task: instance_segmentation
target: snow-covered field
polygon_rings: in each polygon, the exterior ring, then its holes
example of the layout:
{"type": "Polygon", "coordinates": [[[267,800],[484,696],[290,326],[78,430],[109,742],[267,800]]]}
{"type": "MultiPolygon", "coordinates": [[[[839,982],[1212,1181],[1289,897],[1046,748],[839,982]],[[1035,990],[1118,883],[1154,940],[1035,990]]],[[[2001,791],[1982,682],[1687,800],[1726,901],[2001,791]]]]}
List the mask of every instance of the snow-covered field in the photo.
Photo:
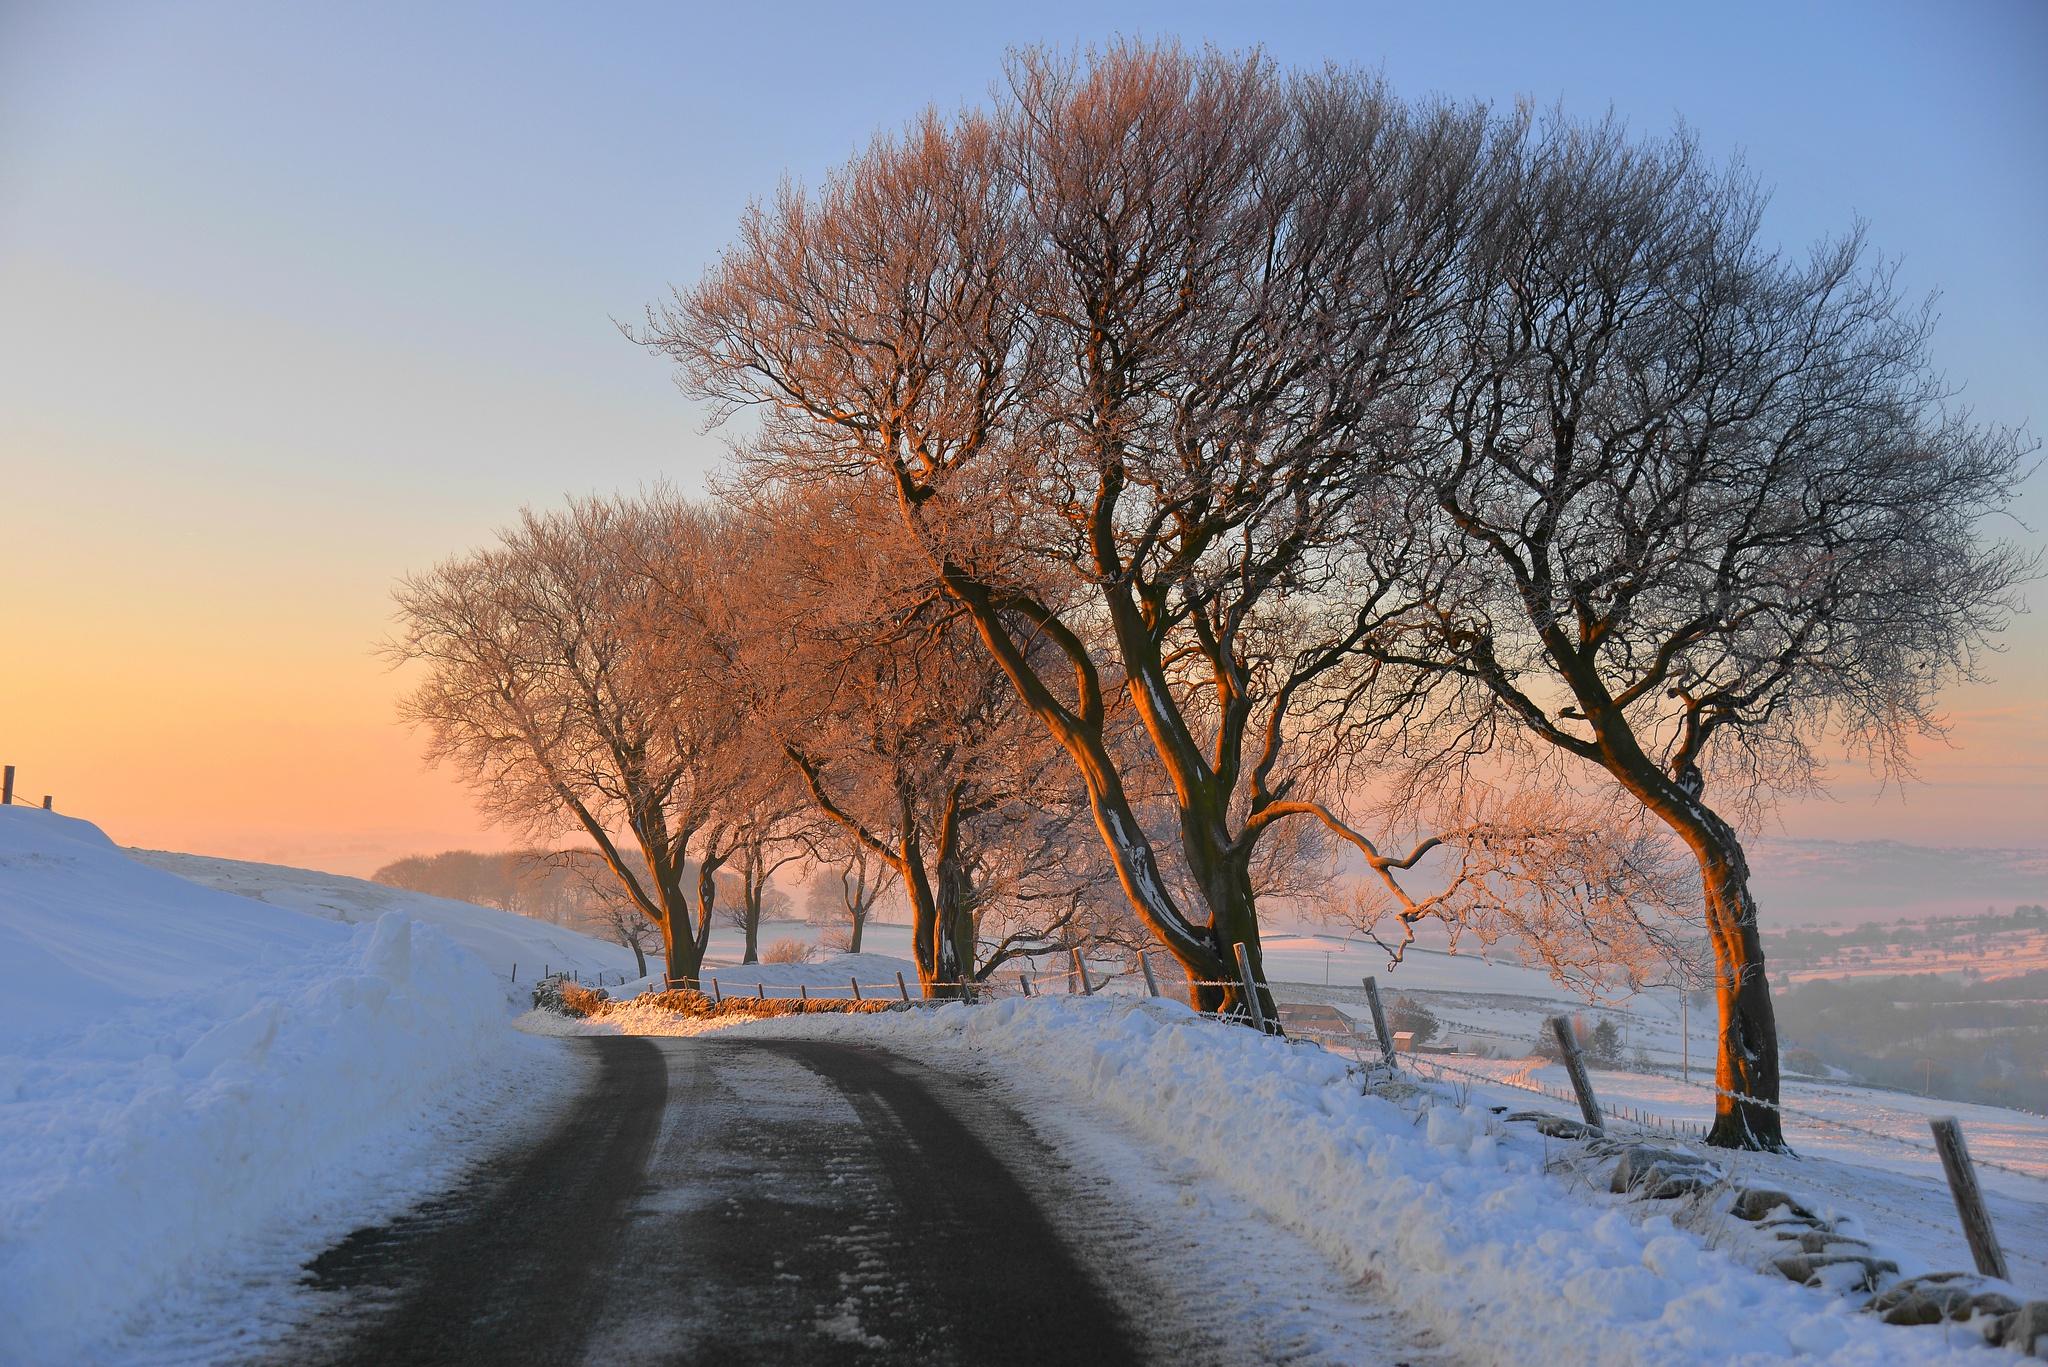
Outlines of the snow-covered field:
{"type": "MultiPolygon", "coordinates": [[[[1896,1327],[1851,1312],[1851,1301],[1758,1272],[1747,1229],[1678,1229],[1669,1217],[1552,1170],[1550,1145],[1524,1125],[1503,1125],[1490,1106],[1526,1100],[1510,1091],[1430,1089],[1399,1100],[1366,1093],[1341,1055],[1205,1021],[1174,1001],[1058,997],[857,1017],[810,1016],[721,1027],[760,1035],[861,1038],[953,1067],[988,1067],[1065,1112],[1071,1106],[1141,1143],[1126,1151],[1151,1182],[1163,1166],[1304,1235],[1349,1278],[1374,1288],[1467,1360],[1494,1363],[1763,1363],[1810,1356],[1815,1362],[1926,1364],[1992,1361],[1974,1333],[1940,1326],[1896,1327]]],[[[1864,1223],[1853,1170],[1824,1159],[1782,1173],[1785,1186],[1848,1230],[1862,1230],[1906,1275],[1956,1264],[1939,1250],[1864,1223]]],[[[584,1024],[553,1017],[549,1032],[631,1029],[631,1016],[584,1024]]],[[[1298,1330],[1314,1318],[1314,1307],[1290,1307],[1298,1330]]]]}
{"type": "Polygon", "coordinates": [[[295,1277],[297,1262],[367,1218],[399,1208],[450,1179],[467,1146],[490,1142],[526,1097],[542,1108],[572,1080],[548,1048],[508,1030],[507,990],[486,965],[435,926],[389,910],[348,923],[201,886],[130,859],[92,824],[40,810],[0,806],[0,959],[11,971],[0,1005],[0,1362],[57,1363],[176,1360],[175,1343],[225,1298],[238,1322],[260,1336],[250,1286],[295,1277]]]}

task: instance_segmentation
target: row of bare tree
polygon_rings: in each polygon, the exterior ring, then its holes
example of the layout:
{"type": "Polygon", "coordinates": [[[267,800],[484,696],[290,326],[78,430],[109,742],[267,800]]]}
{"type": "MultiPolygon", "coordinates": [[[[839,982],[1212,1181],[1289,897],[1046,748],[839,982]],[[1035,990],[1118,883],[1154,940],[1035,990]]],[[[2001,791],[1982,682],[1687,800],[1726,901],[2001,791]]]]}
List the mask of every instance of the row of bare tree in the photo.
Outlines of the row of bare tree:
{"type": "Polygon", "coordinates": [[[403,706],[429,737],[429,757],[458,764],[488,814],[539,840],[570,834],[590,843],[549,858],[572,872],[599,863],[608,873],[614,921],[642,918],[660,931],[669,979],[697,981],[722,892],[754,963],[762,908],[777,869],[796,861],[834,868],[853,949],[879,894],[897,883],[911,904],[919,975],[929,995],[957,993],[1025,949],[1095,937],[1136,942],[1079,796],[974,640],[956,624],[892,612],[891,524],[818,499],[782,499],[772,506],[704,505],[658,493],[645,498],[581,500],[558,512],[530,512],[492,548],[451,560],[401,586],[402,655],[430,666],[403,706]]]}
{"type": "Polygon", "coordinates": [[[1170,44],[1015,57],[993,109],[922,117],[808,190],[793,186],[747,214],[722,260],[633,334],[738,433],[715,503],[655,495],[530,516],[501,543],[406,584],[404,653],[434,666],[409,708],[503,816],[578,825],[668,940],[671,974],[694,977],[711,918],[710,870],[765,859],[788,822],[818,817],[904,883],[928,991],[986,975],[1017,943],[1127,913],[1181,965],[1202,1008],[1239,1011],[1235,951],[1259,965],[1260,898],[1312,892],[1342,860],[1367,874],[1353,912],[1402,947],[1426,917],[1489,940],[1512,935],[1563,979],[1596,990],[1651,981],[1690,938],[1709,948],[1721,1011],[1719,1144],[1778,1147],[1776,1036],[1739,827],[1819,781],[1831,746],[1901,774],[1913,738],[1939,734],[1937,690],[1972,671],[2031,566],[1980,530],[2019,478],[2026,443],[1958,412],[1924,354],[1930,324],[1856,232],[1795,258],[1763,241],[1759,189],[1679,137],[1397,96],[1353,71],[1282,72],[1258,55],[1189,54],[1170,44]]]}

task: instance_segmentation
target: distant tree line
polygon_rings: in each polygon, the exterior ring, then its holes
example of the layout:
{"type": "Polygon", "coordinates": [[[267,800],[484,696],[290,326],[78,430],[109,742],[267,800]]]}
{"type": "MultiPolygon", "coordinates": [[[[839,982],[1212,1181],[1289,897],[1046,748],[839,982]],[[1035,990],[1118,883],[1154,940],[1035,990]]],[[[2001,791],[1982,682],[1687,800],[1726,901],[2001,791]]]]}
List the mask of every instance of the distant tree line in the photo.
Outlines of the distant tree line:
{"type": "Polygon", "coordinates": [[[887,871],[911,908],[918,972],[928,993],[960,993],[1020,952],[1087,937],[1163,948],[1203,1009],[1243,1014],[1239,950],[1261,995],[1260,909],[1329,901],[1339,856],[1367,874],[1341,909],[1399,957],[1422,923],[1527,945],[1556,977],[1597,996],[1662,981],[1713,982],[1719,1013],[1717,1144],[1780,1147],[1777,1035],[1741,830],[1781,796],[1818,786],[1822,744],[1840,744],[1898,775],[1944,684],[1970,673],[2030,566],[1979,529],[2009,499],[2027,444],[1958,410],[1924,352],[1931,321],[1855,231],[1796,256],[1764,240],[1761,190],[1679,137],[1440,100],[1406,101],[1361,72],[1279,70],[1263,57],[1127,43],[1084,57],[1023,51],[991,109],[924,116],[806,188],[749,209],[721,260],[632,332],[738,435],[709,500],[657,492],[528,512],[494,544],[405,581],[395,656],[426,666],[405,708],[496,817],[542,838],[574,831],[663,938],[671,977],[697,977],[725,869],[758,888],[779,859],[887,871]]]}
{"type": "MultiPolygon", "coordinates": [[[[384,865],[372,875],[373,881],[418,892],[496,908],[617,942],[635,954],[641,976],[647,975],[646,953],[662,946],[661,930],[638,909],[593,850],[573,848],[564,850],[529,849],[487,853],[463,850],[411,856],[384,865]]],[[[777,888],[758,889],[752,896],[742,877],[720,876],[730,909],[727,920],[744,931],[748,962],[756,961],[759,922],[787,914],[793,899],[777,888]]]]}

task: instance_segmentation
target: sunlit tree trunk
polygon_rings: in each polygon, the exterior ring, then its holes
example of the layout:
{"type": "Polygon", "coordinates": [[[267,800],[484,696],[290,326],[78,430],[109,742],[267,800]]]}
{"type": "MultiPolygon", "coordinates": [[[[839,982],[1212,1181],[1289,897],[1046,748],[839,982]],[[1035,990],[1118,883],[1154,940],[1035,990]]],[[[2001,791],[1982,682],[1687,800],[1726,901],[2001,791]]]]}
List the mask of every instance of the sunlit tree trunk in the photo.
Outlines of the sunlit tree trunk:
{"type": "MultiPolygon", "coordinates": [[[[1714,955],[1720,1024],[1716,1050],[1716,1117],[1706,1142],[1717,1146],[1776,1151],[1785,1148],[1779,1111],[1780,1085],[1777,1030],[1745,852],[1735,829],[1701,800],[1702,780],[1698,770],[1686,764],[1675,778],[1664,773],[1616,726],[1601,737],[1601,762],[1688,846],[1699,866],[1706,926],[1714,955]]],[[[1612,713],[1602,719],[1614,727],[1612,713]]]]}

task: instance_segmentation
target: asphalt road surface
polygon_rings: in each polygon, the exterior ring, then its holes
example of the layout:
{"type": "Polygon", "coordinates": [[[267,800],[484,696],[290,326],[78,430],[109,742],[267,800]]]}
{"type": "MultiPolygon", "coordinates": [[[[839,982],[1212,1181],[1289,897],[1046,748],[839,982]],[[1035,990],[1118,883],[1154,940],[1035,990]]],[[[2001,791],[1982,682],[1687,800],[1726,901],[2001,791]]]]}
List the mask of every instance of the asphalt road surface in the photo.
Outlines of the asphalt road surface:
{"type": "Polygon", "coordinates": [[[358,1231],[307,1266],[329,1309],[283,1346],[275,1360],[386,1367],[408,1364],[921,1364],[1132,1363],[1156,1357],[1046,1213],[1045,1153],[1021,1121],[967,1082],[873,1048],[826,1042],[605,1037],[564,1042],[595,1053],[594,1079],[564,1119],[537,1145],[492,1163],[456,1192],[391,1224],[358,1231]]]}

